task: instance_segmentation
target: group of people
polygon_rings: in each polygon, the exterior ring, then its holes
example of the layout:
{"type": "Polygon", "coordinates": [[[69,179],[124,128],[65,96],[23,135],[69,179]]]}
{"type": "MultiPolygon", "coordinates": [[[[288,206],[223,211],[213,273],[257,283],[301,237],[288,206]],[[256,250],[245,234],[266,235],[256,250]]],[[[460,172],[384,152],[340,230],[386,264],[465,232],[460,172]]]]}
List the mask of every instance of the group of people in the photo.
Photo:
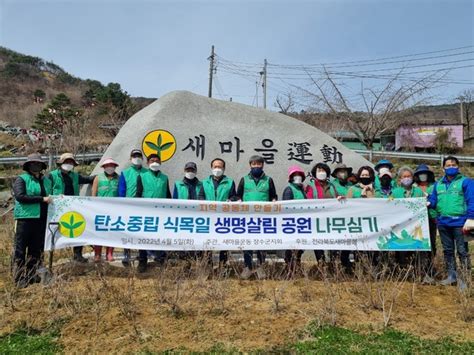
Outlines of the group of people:
{"type": "MultiPolygon", "coordinates": [[[[78,195],[80,186],[86,184],[92,184],[92,195],[100,197],[165,198],[216,201],[268,201],[277,201],[278,197],[273,179],[264,172],[264,158],[255,154],[249,160],[249,173],[236,184],[233,179],[225,175],[226,162],[219,157],[211,161],[209,175],[201,181],[197,176],[197,166],[193,161],[185,164],[182,179],[174,183],[172,193],[167,175],[162,171],[160,158],[156,153],[146,157],[146,163],[141,149],[133,149],[130,154],[130,166],[118,174],[116,170],[119,164],[111,158],[105,159],[99,166],[104,170],[96,176],[84,176],[73,170],[79,164],[71,153],[63,153],[57,162],[58,168],[45,175],[46,165],[39,154],[31,154],[23,165],[24,173],[15,180],[13,188],[16,201],[14,212],[16,228],[13,262],[13,275],[18,287],[26,287],[29,283],[38,282],[37,269],[42,262],[46,225],[47,205],[52,202],[51,195],[78,195]]],[[[436,252],[436,236],[439,231],[448,276],[440,282],[444,285],[466,285],[457,271],[455,251],[463,269],[471,269],[467,242],[464,235],[466,221],[474,218],[474,189],[472,180],[461,174],[458,159],[452,155],[443,160],[444,175],[436,181],[434,172],[422,163],[414,170],[407,166],[401,167],[395,174],[393,164],[387,160],[381,160],[374,167],[362,166],[355,174],[352,168],[340,163],[332,170],[325,162],[314,165],[308,175],[300,166],[291,166],[288,170],[288,185],[283,189],[282,200],[316,199],[389,198],[425,197],[427,201],[432,251],[423,255],[430,271],[426,277],[433,277],[432,261],[436,252]]],[[[266,255],[265,251],[257,251],[257,264],[253,260],[253,250],[244,252],[244,266],[241,277],[246,280],[255,273],[260,279],[265,277],[264,265],[266,255]]],[[[353,263],[349,251],[332,251],[327,254],[322,250],[314,250],[317,261],[339,258],[342,265],[349,271],[353,263]]],[[[168,258],[166,252],[140,250],[138,254],[138,272],[146,272],[149,256],[161,264],[168,258]]],[[[299,265],[303,251],[287,250],[285,254],[285,261],[290,269],[299,265]]],[[[199,258],[212,262],[212,254],[208,252],[186,253],[186,257],[199,258]]],[[[82,253],[82,247],[75,247],[73,259],[78,262],[87,262],[82,253]]],[[[131,251],[125,248],[122,262],[124,266],[131,266],[131,251]]],[[[374,264],[382,261],[381,253],[365,253],[374,264]]],[[[400,263],[405,262],[413,253],[399,252],[395,255],[400,263]]],[[[220,250],[219,261],[222,266],[228,262],[228,253],[220,250]]],[[[95,260],[100,261],[102,257],[102,246],[94,246],[95,260]]],[[[105,257],[107,261],[113,261],[113,248],[106,247],[105,257]]]]}

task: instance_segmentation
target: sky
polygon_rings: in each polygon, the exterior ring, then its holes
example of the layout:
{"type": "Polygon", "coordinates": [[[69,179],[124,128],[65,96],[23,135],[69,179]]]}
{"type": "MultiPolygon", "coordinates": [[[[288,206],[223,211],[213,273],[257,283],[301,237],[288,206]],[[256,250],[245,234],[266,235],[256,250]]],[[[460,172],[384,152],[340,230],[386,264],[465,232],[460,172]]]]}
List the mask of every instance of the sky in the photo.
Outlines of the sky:
{"type": "MultiPolygon", "coordinates": [[[[58,64],[74,76],[99,80],[104,83],[118,82],[131,96],[159,97],[173,90],[188,90],[207,96],[208,89],[210,48],[213,44],[217,53],[213,97],[262,106],[262,91],[260,77],[264,59],[268,59],[267,107],[273,110],[276,97],[292,92],[294,99],[303,105],[300,88],[313,89],[305,68],[323,68],[314,64],[358,62],[360,66],[350,67],[338,64],[344,72],[364,71],[364,75],[394,75],[401,67],[408,78],[423,74],[418,71],[453,68],[430,95],[432,103],[453,102],[461,91],[474,87],[474,2],[469,0],[406,0],[258,1],[150,1],[138,0],[132,1],[0,0],[0,45],[24,53],[40,57],[58,64]],[[402,58],[380,61],[373,60],[403,56],[402,58]]],[[[385,79],[352,77],[340,78],[340,82],[353,94],[363,85],[383,86],[385,79]]]]}

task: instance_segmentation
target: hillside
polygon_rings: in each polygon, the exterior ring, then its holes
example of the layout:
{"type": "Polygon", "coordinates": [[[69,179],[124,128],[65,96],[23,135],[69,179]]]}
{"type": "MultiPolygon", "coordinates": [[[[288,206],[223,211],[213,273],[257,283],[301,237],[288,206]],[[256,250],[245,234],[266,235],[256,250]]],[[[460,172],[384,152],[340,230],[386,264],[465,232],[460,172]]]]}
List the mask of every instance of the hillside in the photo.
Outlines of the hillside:
{"type": "MultiPolygon", "coordinates": [[[[88,79],[84,80],[73,76],[56,64],[33,56],[21,54],[0,46],[0,126],[5,130],[7,126],[11,126],[8,131],[36,129],[42,132],[60,134],[67,139],[67,130],[77,130],[79,124],[82,128],[95,127],[110,123],[117,124],[126,119],[153,101],[154,99],[137,97],[133,98],[116,83],[103,84],[96,80],[88,79]],[[61,117],[63,123],[58,126],[58,120],[50,129],[46,129],[42,123],[38,123],[38,115],[53,108],[59,111],[58,101],[63,112],[69,111],[77,113],[75,117],[61,117]]],[[[86,143],[90,146],[110,143],[111,134],[104,130],[93,129],[93,138],[86,143]]],[[[3,133],[0,137],[0,143],[8,143],[7,136],[3,133]]],[[[18,142],[23,143],[25,139],[29,141],[28,137],[18,137],[18,142]]],[[[12,145],[6,144],[5,149],[12,145]]],[[[35,145],[35,149],[42,148],[35,145]]],[[[39,134],[33,131],[33,135],[39,134]]]]}

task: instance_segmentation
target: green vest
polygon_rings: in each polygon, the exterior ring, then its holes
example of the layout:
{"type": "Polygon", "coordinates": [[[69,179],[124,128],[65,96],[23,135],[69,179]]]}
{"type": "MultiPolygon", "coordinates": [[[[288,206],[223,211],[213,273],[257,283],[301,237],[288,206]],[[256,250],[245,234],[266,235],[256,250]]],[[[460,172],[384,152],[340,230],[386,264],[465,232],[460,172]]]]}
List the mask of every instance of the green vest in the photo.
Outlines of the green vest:
{"type": "MultiPolygon", "coordinates": [[[[316,188],[314,179],[311,179],[309,183],[309,185],[312,189],[313,191],[313,199],[318,199],[318,197],[317,188],[316,188]]],[[[330,194],[332,198],[336,198],[337,194],[336,195],[336,190],[334,186],[331,182],[328,181],[330,194]]]]}
{"type": "Polygon", "coordinates": [[[461,216],[465,215],[467,209],[464,194],[462,187],[463,181],[467,178],[459,173],[451,182],[447,188],[447,185],[441,182],[441,180],[436,183],[436,192],[438,201],[437,202],[436,210],[440,216],[450,217],[454,217],[461,216]]]}
{"type": "Polygon", "coordinates": [[[424,197],[424,193],[423,192],[419,187],[413,186],[412,187],[410,191],[409,196],[406,196],[406,192],[405,188],[401,187],[397,187],[392,190],[392,194],[391,194],[393,198],[409,198],[420,197],[424,197]]]}
{"type": "MultiPolygon", "coordinates": [[[[381,188],[381,184],[380,179],[378,175],[375,176],[374,186],[374,190],[380,189],[381,188]]],[[[397,185],[396,179],[392,179],[391,181],[391,185],[392,189],[398,186],[397,185]]]]}
{"type": "Polygon", "coordinates": [[[141,175],[147,171],[148,169],[142,167],[138,169],[133,165],[123,171],[122,172],[123,175],[125,179],[126,187],[126,196],[124,197],[134,197],[136,196],[137,184],[137,179],[139,175],[141,175]]]}
{"type": "MultiPolygon", "coordinates": [[[[52,185],[51,189],[52,189],[51,195],[59,195],[64,194],[64,188],[65,188],[61,170],[58,168],[50,173],[50,176],[52,185]]],[[[72,171],[67,174],[71,177],[73,185],[74,194],[75,196],[79,195],[79,174],[73,171],[72,171]]]]}
{"type": "Polygon", "coordinates": [[[243,200],[244,202],[251,201],[269,201],[269,193],[270,185],[269,181],[270,181],[269,177],[265,175],[258,181],[258,184],[256,184],[254,179],[248,175],[244,177],[244,187],[243,200]]]}
{"type": "Polygon", "coordinates": [[[392,197],[394,189],[393,187],[388,195],[384,193],[380,186],[378,187],[374,187],[374,194],[375,198],[388,198],[392,197]]]}
{"type": "MultiPolygon", "coordinates": [[[[185,184],[184,181],[176,181],[175,184],[177,191],[178,195],[178,199],[189,199],[189,194],[188,185],[185,184]]],[[[195,188],[196,188],[196,200],[202,187],[202,182],[198,181],[195,188]]]]}
{"type": "Polygon", "coordinates": [[[232,187],[233,181],[232,179],[227,177],[228,176],[223,176],[218,185],[217,190],[214,187],[213,177],[211,176],[206,178],[202,183],[206,200],[211,201],[219,201],[224,202],[229,199],[230,192],[232,187]]]}
{"type": "Polygon", "coordinates": [[[141,179],[143,187],[143,192],[142,197],[147,198],[167,198],[168,184],[168,177],[160,171],[156,174],[151,170],[147,170],[147,171],[141,174],[141,179]]]}
{"type": "MultiPolygon", "coordinates": [[[[41,210],[40,203],[21,203],[16,200],[14,210],[14,219],[24,219],[39,218],[41,210]]],[[[29,173],[24,173],[18,177],[25,181],[26,195],[31,196],[41,196],[41,189],[40,182],[29,173]]],[[[49,179],[42,178],[43,184],[47,196],[51,188],[51,184],[49,179]]]]}
{"type": "Polygon", "coordinates": [[[350,198],[362,198],[362,189],[361,187],[357,185],[354,185],[350,187],[349,190],[350,191],[352,192],[352,197],[350,198]]]}
{"type": "Polygon", "coordinates": [[[346,185],[342,185],[339,180],[337,178],[333,180],[332,183],[335,188],[338,195],[343,196],[347,196],[349,189],[352,185],[351,183],[347,182],[346,185]]]}
{"type": "Polygon", "coordinates": [[[288,185],[292,191],[293,195],[293,199],[296,200],[306,199],[306,197],[303,191],[295,186],[293,183],[289,183],[289,185],[288,185]]]}
{"type": "Polygon", "coordinates": [[[102,173],[98,175],[98,187],[97,196],[102,197],[117,197],[118,195],[118,177],[115,173],[110,179],[105,173],[102,173]]]}

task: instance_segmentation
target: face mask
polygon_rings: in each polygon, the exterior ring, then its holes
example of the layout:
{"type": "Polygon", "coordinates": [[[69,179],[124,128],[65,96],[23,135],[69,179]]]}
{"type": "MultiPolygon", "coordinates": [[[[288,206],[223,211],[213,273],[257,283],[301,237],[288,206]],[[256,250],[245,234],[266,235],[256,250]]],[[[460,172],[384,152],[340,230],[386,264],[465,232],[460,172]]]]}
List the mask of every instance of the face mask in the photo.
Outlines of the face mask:
{"type": "Polygon", "coordinates": [[[116,168],[114,167],[106,167],[104,170],[106,174],[111,175],[115,173],[116,168]]]}
{"type": "Polygon", "coordinates": [[[139,157],[135,157],[131,159],[132,164],[135,166],[141,166],[143,162],[143,159],[139,157]]]}
{"type": "Polygon", "coordinates": [[[426,174],[419,174],[419,178],[420,182],[426,182],[428,179],[428,175],[426,174]]]}
{"type": "Polygon", "coordinates": [[[362,177],[358,180],[364,185],[370,185],[368,184],[372,183],[372,179],[369,177],[362,177]]]}
{"type": "Polygon", "coordinates": [[[301,176],[294,176],[293,179],[292,178],[294,184],[302,184],[303,182],[303,177],[301,176]]]}
{"type": "Polygon", "coordinates": [[[338,179],[342,180],[346,180],[348,178],[348,174],[345,172],[341,172],[337,174],[338,179]]]}
{"type": "Polygon", "coordinates": [[[214,168],[216,169],[212,169],[212,172],[213,176],[218,177],[222,176],[224,171],[225,170],[218,168],[214,168]]]}
{"type": "Polygon", "coordinates": [[[69,172],[73,170],[74,166],[75,165],[69,164],[62,164],[61,167],[61,169],[67,172],[69,172]]]}
{"type": "Polygon", "coordinates": [[[155,172],[160,170],[160,164],[156,162],[154,162],[150,164],[149,167],[151,170],[155,172]]]}
{"type": "Polygon", "coordinates": [[[186,172],[185,175],[186,179],[192,180],[193,179],[196,177],[196,173],[192,172],[186,172]]]}
{"type": "Polygon", "coordinates": [[[391,183],[392,178],[386,175],[385,175],[380,178],[381,185],[384,187],[388,187],[391,183]]]}
{"type": "Polygon", "coordinates": [[[38,173],[42,171],[43,170],[43,166],[38,164],[31,164],[29,170],[33,173],[38,173]]]}
{"type": "Polygon", "coordinates": [[[454,176],[458,174],[459,170],[459,168],[457,167],[451,167],[444,169],[447,176],[454,176]]]}
{"type": "Polygon", "coordinates": [[[400,182],[402,186],[406,187],[410,187],[412,185],[413,181],[413,179],[411,178],[402,178],[400,182]]]}
{"type": "Polygon", "coordinates": [[[317,180],[324,181],[327,179],[327,173],[325,172],[317,172],[316,175],[317,180]]]}
{"type": "Polygon", "coordinates": [[[263,172],[263,168],[259,167],[253,167],[255,168],[251,168],[251,173],[254,177],[258,177],[261,176],[262,172],[263,172]]]}

